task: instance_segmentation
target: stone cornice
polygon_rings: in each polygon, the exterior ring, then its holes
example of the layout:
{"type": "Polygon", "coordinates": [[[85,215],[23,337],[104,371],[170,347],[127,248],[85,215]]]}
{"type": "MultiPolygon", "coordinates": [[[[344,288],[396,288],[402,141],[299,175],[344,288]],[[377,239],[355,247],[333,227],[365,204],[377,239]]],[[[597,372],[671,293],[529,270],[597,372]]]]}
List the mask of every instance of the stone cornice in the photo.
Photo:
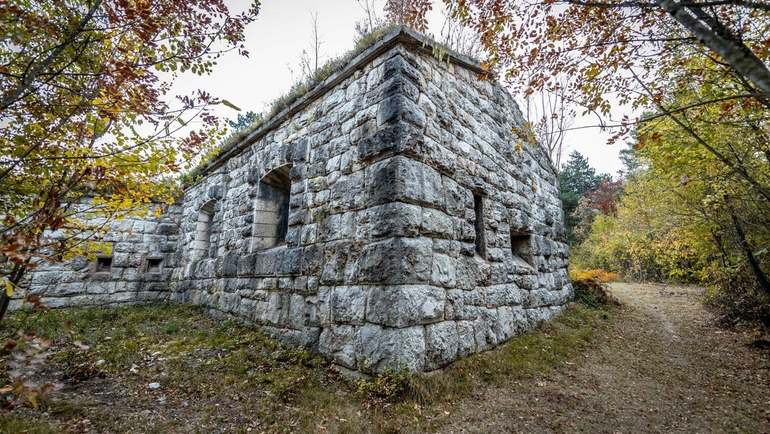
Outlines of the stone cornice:
{"type": "Polygon", "coordinates": [[[404,26],[399,26],[388,33],[370,47],[353,58],[341,69],[319,83],[289,106],[268,119],[242,139],[221,149],[217,156],[203,166],[200,171],[200,175],[205,175],[215,170],[224,164],[232,157],[240,153],[249,146],[279,126],[286,120],[302,110],[316,100],[322,97],[347,78],[370,63],[379,56],[398,44],[402,44],[412,49],[432,54],[435,48],[441,48],[444,60],[480,74],[484,72],[479,63],[469,57],[447,48],[430,38],[404,26]]]}

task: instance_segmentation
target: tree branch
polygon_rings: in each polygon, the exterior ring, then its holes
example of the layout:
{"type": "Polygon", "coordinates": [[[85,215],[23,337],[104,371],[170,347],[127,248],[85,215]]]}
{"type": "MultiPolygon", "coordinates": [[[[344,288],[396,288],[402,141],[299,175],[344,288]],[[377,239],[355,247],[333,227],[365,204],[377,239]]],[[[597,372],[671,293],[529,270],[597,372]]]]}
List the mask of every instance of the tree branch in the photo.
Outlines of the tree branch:
{"type": "Polygon", "coordinates": [[[0,110],[5,110],[22,97],[30,88],[35,79],[46,69],[51,65],[66,48],[70,44],[76,39],[79,34],[83,32],[86,26],[101,5],[102,0],[96,0],[87,13],[70,35],[49,54],[42,62],[35,66],[29,69],[29,74],[25,73],[22,82],[15,90],[4,96],[0,104],[0,110]]]}

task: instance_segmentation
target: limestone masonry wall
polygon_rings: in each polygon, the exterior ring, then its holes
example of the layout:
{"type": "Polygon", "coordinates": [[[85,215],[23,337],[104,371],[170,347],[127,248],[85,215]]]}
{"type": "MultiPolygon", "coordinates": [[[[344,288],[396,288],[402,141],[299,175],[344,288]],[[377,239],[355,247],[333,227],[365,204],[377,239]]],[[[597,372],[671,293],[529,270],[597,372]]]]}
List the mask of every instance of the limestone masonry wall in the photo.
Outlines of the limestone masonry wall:
{"type": "Polygon", "coordinates": [[[345,367],[364,372],[380,372],[390,369],[433,370],[462,356],[488,349],[560,312],[573,294],[567,275],[568,256],[555,172],[540,146],[517,146],[511,127],[522,125],[522,116],[511,96],[496,83],[477,79],[478,68],[458,55],[439,62],[422,37],[401,28],[378,43],[335,77],[320,96],[306,99],[276,125],[248,138],[239,149],[212,165],[202,180],[186,190],[179,207],[158,221],[139,221],[116,223],[112,272],[97,279],[84,261],[36,270],[30,288],[56,305],[165,299],[204,306],[214,313],[233,316],[256,324],[287,344],[307,346],[345,367]],[[141,264],[154,255],[163,259],[162,272],[148,277],[141,264]]]}
{"type": "MultiPolygon", "coordinates": [[[[168,298],[168,284],[174,269],[178,264],[178,217],[181,207],[171,206],[158,218],[143,216],[132,216],[119,220],[106,221],[102,218],[87,219],[91,227],[107,226],[106,235],[99,239],[112,248],[106,251],[93,262],[84,257],[78,257],[68,261],[57,263],[42,262],[30,272],[23,291],[13,301],[11,308],[18,308],[25,291],[42,295],[46,307],[57,307],[102,305],[156,301],[168,298]]],[[[150,215],[155,216],[153,205],[150,215]]]]}

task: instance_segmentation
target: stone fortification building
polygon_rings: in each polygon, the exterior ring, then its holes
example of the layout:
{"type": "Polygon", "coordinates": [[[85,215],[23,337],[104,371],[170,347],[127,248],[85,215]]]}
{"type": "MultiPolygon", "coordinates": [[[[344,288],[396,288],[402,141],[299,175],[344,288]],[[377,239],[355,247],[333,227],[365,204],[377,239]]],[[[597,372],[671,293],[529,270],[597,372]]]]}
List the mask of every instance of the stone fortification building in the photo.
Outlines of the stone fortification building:
{"type": "Polygon", "coordinates": [[[567,272],[568,256],[555,171],[540,146],[519,146],[512,130],[524,121],[512,97],[497,83],[479,79],[479,65],[455,52],[440,60],[433,53],[433,42],[401,27],[393,31],[290,106],[226,149],[204,168],[202,179],[187,189],[178,204],[157,219],[128,219],[114,222],[106,241],[112,243],[112,253],[91,262],[81,258],[61,265],[40,266],[32,275],[29,290],[42,294],[45,304],[60,306],[168,300],[195,304],[254,323],[287,344],[307,346],[346,368],[367,372],[380,372],[387,369],[433,370],[465,355],[488,349],[560,312],[572,295],[567,272]]]}

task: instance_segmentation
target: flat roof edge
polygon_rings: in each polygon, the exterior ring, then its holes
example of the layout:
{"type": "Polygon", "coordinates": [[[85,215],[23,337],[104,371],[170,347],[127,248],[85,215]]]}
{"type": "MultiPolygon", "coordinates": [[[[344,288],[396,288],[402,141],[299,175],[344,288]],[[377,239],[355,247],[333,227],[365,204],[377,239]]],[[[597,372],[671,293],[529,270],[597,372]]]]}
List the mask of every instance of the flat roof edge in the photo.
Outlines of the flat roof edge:
{"type": "Polygon", "coordinates": [[[330,91],[336,86],[388,50],[399,44],[407,45],[424,52],[433,53],[433,48],[440,47],[447,61],[455,64],[480,74],[485,72],[476,60],[445,47],[440,43],[405,26],[399,26],[386,34],[377,42],[353,58],[342,68],[314,87],[287,107],[268,119],[242,139],[222,148],[216,157],[201,167],[200,174],[205,175],[224,165],[229,159],[238,154],[276,128],[282,123],[330,91]]]}

